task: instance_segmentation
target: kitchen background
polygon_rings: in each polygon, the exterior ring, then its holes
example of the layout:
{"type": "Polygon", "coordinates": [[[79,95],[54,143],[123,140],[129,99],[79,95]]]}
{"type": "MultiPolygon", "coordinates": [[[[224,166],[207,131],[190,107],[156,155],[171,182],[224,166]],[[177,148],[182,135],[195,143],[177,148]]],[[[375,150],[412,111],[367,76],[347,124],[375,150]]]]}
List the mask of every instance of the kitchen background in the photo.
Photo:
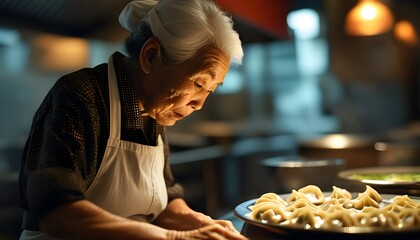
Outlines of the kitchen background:
{"type": "MultiPolygon", "coordinates": [[[[226,216],[239,203],[267,191],[280,189],[273,169],[264,165],[264,160],[275,157],[342,158],[347,161],[347,168],[379,165],[383,163],[378,142],[407,142],[417,155],[403,163],[419,165],[417,140],[420,133],[420,72],[418,34],[420,30],[420,2],[415,0],[389,0],[379,1],[390,9],[393,19],[390,27],[376,34],[362,36],[351,34],[346,26],[346,16],[353,7],[363,1],[311,0],[219,0],[220,5],[231,13],[242,40],[245,55],[242,66],[232,66],[222,87],[208,99],[203,110],[168,129],[173,154],[172,162],[175,175],[186,188],[188,201],[195,208],[216,217],[226,216]],[[321,143],[322,139],[332,136],[346,137],[352,143],[337,149],[321,143]]],[[[105,62],[114,51],[121,50],[121,41],[129,34],[118,26],[117,15],[128,1],[102,0],[87,1],[43,0],[0,0],[0,182],[2,193],[0,199],[0,239],[16,239],[20,232],[21,213],[17,206],[17,177],[22,149],[31,125],[33,115],[49,89],[60,76],[71,71],[105,62]]]]}

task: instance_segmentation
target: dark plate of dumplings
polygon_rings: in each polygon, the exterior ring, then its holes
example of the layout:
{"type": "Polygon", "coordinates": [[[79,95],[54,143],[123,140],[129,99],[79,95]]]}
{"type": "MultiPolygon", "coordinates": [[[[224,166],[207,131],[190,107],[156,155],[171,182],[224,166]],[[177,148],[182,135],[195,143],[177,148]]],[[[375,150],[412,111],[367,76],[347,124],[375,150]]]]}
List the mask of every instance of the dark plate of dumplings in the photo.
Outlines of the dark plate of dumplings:
{"type": "Polygon", "coordinates": [[[235,216],[242,220],[247,224],[267,230],[273,233],[294,236],[306,235],[324,237],[342,237],[354,239],[361,237],[379,237],[404,236],[413,239],[420,238],[420,198],[415,196],[388,194],[379,194],[373,187],[366,185],[365,191],[350,193],[345,189],[334,186],[331,192],[322,192],[316,185],[309,185],[287,194],[265,193],[261,197],[243,202],[234,209],[235,216]]]}

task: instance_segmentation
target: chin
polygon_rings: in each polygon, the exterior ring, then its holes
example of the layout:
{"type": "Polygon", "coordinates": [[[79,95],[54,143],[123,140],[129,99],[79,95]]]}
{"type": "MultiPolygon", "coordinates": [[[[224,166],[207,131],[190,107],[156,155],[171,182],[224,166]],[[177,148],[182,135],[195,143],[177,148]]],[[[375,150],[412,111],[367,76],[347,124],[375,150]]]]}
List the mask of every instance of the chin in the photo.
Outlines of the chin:
{"type": "Polygon", "coordinates": [[[161,125],[164,126],[171,126],[175,125],[176,121],[177,122],[176,120],[166,119],[157,119],[156,122],[161,125]]]}

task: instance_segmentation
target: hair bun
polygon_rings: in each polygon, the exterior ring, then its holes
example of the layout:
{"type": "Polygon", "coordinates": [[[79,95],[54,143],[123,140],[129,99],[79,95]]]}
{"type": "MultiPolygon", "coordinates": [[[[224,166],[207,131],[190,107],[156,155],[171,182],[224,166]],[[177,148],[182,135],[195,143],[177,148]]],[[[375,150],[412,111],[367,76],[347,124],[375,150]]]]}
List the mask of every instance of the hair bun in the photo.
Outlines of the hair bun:
{"type": "Polygon", "coordinates": [[[141,1],[133,1],[127,4],[121,12],[119,16],[119,22],[122,27],[130,31],[131,32],[139,25],[141,21],[148,21],[148,12],[159,2],[156,0],[143,0],[141,1]]]}

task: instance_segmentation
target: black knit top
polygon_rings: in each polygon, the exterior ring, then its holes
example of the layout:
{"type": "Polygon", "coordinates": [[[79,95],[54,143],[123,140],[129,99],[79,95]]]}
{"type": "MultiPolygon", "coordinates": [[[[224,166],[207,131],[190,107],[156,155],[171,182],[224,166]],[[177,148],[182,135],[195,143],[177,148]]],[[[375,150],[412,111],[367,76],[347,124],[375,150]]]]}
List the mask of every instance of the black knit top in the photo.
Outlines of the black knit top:
{"type": "MultiPolygon", "coordinates": [[[[41,218],[56,207],[69,202],[85,199],[85,192],[93,181],[101,164],[109,135],[109,97],[107,64],[102,64],[92,68],[85,68],[61,77],[55,84],[49,92],[34,116],[31,130],[24,149],[19,180],[19,205],[24,211],[24,219],[23,228],[29,230],[38,230],[38,224],[41,218]]],[[[161,133],[165,146],[165,165],[164,174],[169,200],[179,197],[183,197],[183,191],[181,186],[175,183],[170,167],[168,154],[169,152],[164,127],[152,120],[156,130],[152,136],[145,136],[142,131],[143,123],[137,99],[133,90],[133,84],[122,62],[123,55],[117,51],[113,56],[115,71],[117,75],[121,106],[121,139],[127,141],[148,145],[156,144],[157,135],[161,133]],[[152,144],[149,143],[150,139],[154,139],[152,144]]]]}

